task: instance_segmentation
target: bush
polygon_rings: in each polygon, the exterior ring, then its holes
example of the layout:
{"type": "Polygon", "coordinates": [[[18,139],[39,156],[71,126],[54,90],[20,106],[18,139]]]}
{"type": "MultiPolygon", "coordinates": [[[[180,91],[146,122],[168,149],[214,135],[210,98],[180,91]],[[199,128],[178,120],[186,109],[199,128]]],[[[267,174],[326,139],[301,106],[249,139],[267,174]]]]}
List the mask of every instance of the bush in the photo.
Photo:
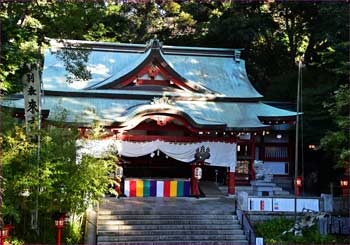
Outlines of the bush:
{"type": "Polygon", "coordinates": [[[273,219],[268,221],[260,222],[255,225],[255,229],[256,235],[264,238],[264,243],[267,244],[348,244],[347,239],[341,237],[337,237],[330,235],[321,235],[318,231],[316,225],[308,229],[303,229],[303,237],[294,236],[293,232],[282,235],[283,232],[290,229],[294,224],[293,220],[289,220],[285,218],[280,218],[278,219],[273,219]]]}
{"type": "Polygon", "coordinates": [[[84,156],[79,164],[76,163],[76,140],[79,134],[77,128],[66,128],[49,125],[38,132],[32,131],[33,135],[40,135],[40,164],[37,159],[38,147],[36,141],[26,135],[26,131],[24,125],[14,123],[11,128],[2,130],[1,145],[2,149],[0,156],[2,163],[4,180],[2,184],[4,203],[0,208],[5,224],[11,224],[16,226],[16,236],[19,240],[23,240],[25,244],[31,243],[52,244],[56,241],[56,230],[54,226],[54,216],[58,213],[68,213],[75,219],[65,228],[63,241],[70,244],[83,242],[83,221],[82,216],[88,207],[93,206],[100,201],[114,181],[109,177],[109,173],[113,171],[117,161],[115,155],[106,156],[102,158],[96,158],[89,156],[84,156]],[[33,212],[38,209],[38,233],[31,229],[33,218],[33,212]]]}

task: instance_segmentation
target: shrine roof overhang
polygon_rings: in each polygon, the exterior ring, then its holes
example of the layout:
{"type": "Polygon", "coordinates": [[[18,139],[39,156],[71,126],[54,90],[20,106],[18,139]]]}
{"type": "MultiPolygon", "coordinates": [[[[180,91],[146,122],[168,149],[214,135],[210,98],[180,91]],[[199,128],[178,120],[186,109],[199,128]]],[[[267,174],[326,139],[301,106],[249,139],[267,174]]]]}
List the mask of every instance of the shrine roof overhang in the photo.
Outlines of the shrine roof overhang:
{"type": "MultiPolygon", "coordinates": [[[[144,115],[178,115],[189,121],[192,126],[199,128],[220,128],[224,130],[256,130],[265,128],[270,126],[263,123],[263,120],[286,121],[295,119],[296,113],[267,105],[261,102],[227,102],[205,101],[175,101],[175,105],[152,105],[150,100],[112,99],[101,98],[50,96],[46,95],[43,99],[42,109],[49,111],[47,121],[56,121],[62,117],[60,113],[65,112],[65,122],[75,124],[79,126],[90,126],[94,121],[98,121],[107,126],[114,126],[119,127],[127,125],[128,121],[144,115]]],[[[2,101],[2,106],[24,111],[24,100],[21,98],[16,100],[2,101]]]]}
{"type": "Polygon", "coordinates": [[[228,97],[221,95],[194,93],[196,92],[180,91],[176,90],[170,91],[156,91],[134,90],[110,90],[106,89],[90,90],[77,90],[73,91],[68,89],[64,89],[59,91],[49,90],[44,90],[44,94],[49,96],[72,97],[98,98],[107,99],[113,99],[150,100],[156,97],[160,97],[165,96],[175,98],[178,100],[197,101],[207,101],[230,102],[258,102],[257,98],[238,98],[228,97]]]}
{"type": "MultiPolygon", "coordinates": [[[[76,41],[77,44],[81,43],[87,45],[88,60],[85,67],[91,72],[91,79],[86,81],[74,80],[68,84],[67,79],[68,72],[65,67],[63,61],[57,56],[59,49],[71,49],[66,47],[59,47],[57,52],[54,47],[45,51],[44,67],[42,77],[44,90],[49,91],[65,91],[81,93],[85,90],[117,89],[121,93],[127,93],[119,84],[132,76],[147,63],[149,63],[155,57],[161,65],[167,68],[168,72],[174,77],[182,81],[192,89],[193,94],[212,95],[216,97],[221,97],[238,99],[259,100],[263,96],[257,92],[250,82],[246,73],[245,64],[244,60],[240,59],[237,62],[234,57],[235,49],[223,49],[192,47],[163,46],[156,48],[151,48],[147,45],[120,44],[76,41]]],[[[152,95],[157,95],[154,90],[152,95]]],[[[150,90],[145,92],[152,93],[150,90]]]]}

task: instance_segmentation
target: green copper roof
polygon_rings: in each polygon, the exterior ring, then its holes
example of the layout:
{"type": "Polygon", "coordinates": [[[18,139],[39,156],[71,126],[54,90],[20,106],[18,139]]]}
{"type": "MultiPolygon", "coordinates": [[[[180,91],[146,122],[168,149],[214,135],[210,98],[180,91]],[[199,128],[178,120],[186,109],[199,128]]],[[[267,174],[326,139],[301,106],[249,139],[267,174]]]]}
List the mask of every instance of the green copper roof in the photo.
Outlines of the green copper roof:
{"type": "MultiPolygon", "coordinates": [[[[87,81],[75,81],[68,83],[66,78],[67,72],[63,63],[57,56],[57,51],[46,50],[45,55],[44,68],[42,76],[44,92],[42,109],[49,110],[48,120],[55,121],[60,111],[66,111],[66,122],[74,123],[89,126],[95,119],[106,125],[114,124],[119,125],[134,119],[145,113],[178,113],[186,117],[192,123],[199,127],[203,126],[224,127],[228,129],[256,129],[266,127],[262,122],[267,121],[291,119],[296,116],[295,112],[276,108],[260,102],[262,95],[258,93],[250,83],[246,73],[245,62],[240,59],[235,59],[233,49],[224,49],[189,47],[161,46],[153,41],[148,44],[121,44],[97,42],[75,41],[65,41],[73,43],[83,43],[91,48],[86,66],[93,77],[87,81]],[[128,76],[151,60],[150,57],[157,57],[159,61],[165,63],[171,74],[185,80],[189,86],[195,86],[194,92],[185,90],[153,91],[114,89],[105,86],[128,76]],[[170,97],[176,101],[175,105],[151,105],[151,99],[164,96],[170,97]]],[[[1,106],[17,108],[23,110],[24,104],[23,98],[9,101],[2,101],[1,106]]]]}
{"type": "MultiPolygon", "coordinates": [[[[67,116],[65,119],[66,122],[88,125],[97,120],[109,125],[115,123],[119,124],[130,120],[137,114],[154,109],[159,110],[163,108],[168,108],[185,113],[198,125],[209,125],[214,126],[225,125],[229,129],[254,129],[267,126],[260,122],[259,117],[288,117],[295,116],[294,112],[280,109],[258,102],[244,103],[246,102],[221,102],[195,101],[176,101],[175,105],[171,106],[167,105],[150,105],[151,101],[147,100],[113,99],[74,97],[45,96],[43,106],[43,110],[51,110],[48,119],[54,121],[61,111],[65,111],[67,116]]],[[[21,108],[25,107],[23,99],[12,101],[2,101],[3,106],[21,108]]]]}
{"type": "MultiPolygon", "coordinates": [[[[233,58],[234,50],[226,49],[216,49],[189,47],[183,47],[163,46],[159,51],[165,62],[178,74],[190,82],[204,88],[220,97],[241,98],[261,98],[262,96],[253,87],[248,79],[245,68],[245,62],[241,59],[238,63],[233,58]],[[223,55],[219,52],[225,52],[223,55]]],[[[99,48],[93,47],[89,52],[88,62],[86,64],[87,69],[91,72],[92,78],[87,81],[74,81],[71,83],[67,83],[66,78],[67,72],[63,63],[57,56],[57,54],[46,50],[45,55],[44,69],[42,76],[45,90],[63,91],[61,90],[77,91],[87,89],[93,89],[99,86],[108,84],[124,76],[140,65],[150,54],[151,49],[140,49],[139,45],[137,50],[123,50],[117,46],[110,47],[105,43],[100,43],[99,48]],[[101,49],[105,46],[108,50],[101,49]]]]}
{"type": "Polygon", "coordinates": [[[205,87],[214,92],[218,95],[223,96],[237,98],[258,98],[263,97],[253,87],[248,79],[245,68],[245,63],[242,59],[239,63],[234,61],[233,58],[221,57],[192,56],[176,55],[164,55],[165,59],[171,67],[190,81],[205,87]]]}

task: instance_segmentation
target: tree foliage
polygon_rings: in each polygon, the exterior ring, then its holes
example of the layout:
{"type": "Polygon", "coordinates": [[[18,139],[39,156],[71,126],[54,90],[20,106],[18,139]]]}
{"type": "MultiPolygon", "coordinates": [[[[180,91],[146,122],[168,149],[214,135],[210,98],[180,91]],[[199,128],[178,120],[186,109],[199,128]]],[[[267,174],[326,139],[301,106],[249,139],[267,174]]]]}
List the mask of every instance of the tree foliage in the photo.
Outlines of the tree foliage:
{"type": "Polygon", "coordinates": [[[327,108],[330,114],[333,118],[335,122],[334,128],[328,131],[326,135],[322,138],[321,142],[321,146],[323,147],[332,154],[334,159],[337,163],[337,167],[349,168],[350,151],[349,147],[350,131],[350,88],[349,83],[341,86],[334,94],[332,98],[329,102],[324,103],[325,108],[327,108]]]}
{"type": "Polygon", "coordinates": [[[12,128],[4,128],[2,144],[3,150],[1,155],[3,167],[4,185],[3,184],[5,198],[2,210],[6,223],[16,224],[18,231],[27,241],[53,243],[52,234],[46,226],[53,227],[53,213],[70,213],[73,218],[81,215],[90,206],[95,204],[106,194],[113,181],[108,177],[116,162],[115,156],[111,156],[101,159],[85,156],[79,164],[76,163],[76,149],[75,142],[78,136],[77,129],[49,126],[40,131],[40,159],[38,163],[37,152],[37,143],[26,136],[24,127],[19,124],[11,124],[12,128]],[[29,237],[34,233],[29,230],[32,212],[35,208],[37,194],[39,202],[39,227],[40,232],[38,237],[29,237]]]}
{"type": "MultiPolygon", "coordinates": [[[[213,1],[200,2],[196,1],[156,1],[152,0],[145,3],[129,2],[100,1],[76,3],[61,1],[36,1],[32,3],[2,4],[2,39],[3,45],[2,58],[4,62],[2,66],[3,76],[3,89],[10,92],[16,90],[16,79],[13,77],[27,59],[35,57],[26,47],[34,48],[45,37],[61,39],[73,39],[133,43],[144,43],[153,38],[157,38],[169,45],[182,45],[245,48],[243,55],[246,60],[250,79],[260,92],[270,99],[294,100],[295,96],[290,91],[295,91],[296,72],[295,61],[304,53],[307,66],[306,71],[321,77],[319,73],[337,75],[333,82],[337,85],[340,76],[346,77],[348,65],[347,52],[349,48],[348,35],[349,25],[345,3],[278,3],[267,4],[260,2],[244,3],[213,1]]],[[[315,83],[313,78],[305,82],[305,87],[314,87],[315,83]]],[[[321,81],[329,83],[333,81],[321,81]]]]}
{"type": "MultiPolygon", "coordinates": [[[[22,90],[21,75],[26,72],[26,64],[42,62],[43,56],[41,51],[47,44],[45,37],[59,39],[72,39],[132,43],[144,43],[153,38],[157,38],[167,45],[199,46],[233,48],[244,48],[242,55],[245,60],[249,77],[254,86],[265,96],[266,100],[295,101],[297,85],[297,67],[295,63],[304,53],[306,66],[303,70],[303,112],[305,145],[322,143],[322,148],[317,155],[306,155],[306,160],[312,165],[310,169],[321,169],[329,177],[329,167],[336,164],[329,163],[323,151],[327,151],[335,163],[343,166],[349,154],[348,115],[346,109],[349,105],[349,93],[347,84],[349,76],[349,20],[348,15],[349,5],[343,2],[307,3],[275,1],[273,4],[260,1],[160,1],[152,0],[144,2],[130,1],[54,1],[40,0],[21,3],[0,3],[1,34],[0,67],[1,92],[9,95],[22,90]]],[[[28,217],[32,195],[25,199],[18,194],[25,190],[34,191],[39,182],[46,191],[39,194],[48,209],[41,207],[41,211],[50,212],[61,207],[66,211],[78,212],[84,209],[87,205],[82,198],[86,193],[94,193],[91,200],[97,199],[105,188],[106,179],[100,176],[107,168],[107,161],[85,158],[81,166],[74,163],[74,145],[72,140],[77,136],[77,130],[68,131],[61,127],[49,127],[42,132],[42,158],[39,177],[36,170],[36,151],[33,144],[23,133],[23,129],[8,118],[2,118],[4,128],[2,142],[4,148],[3,157],[4,169],[6,176],[6,201],[4,210],[7,218],[16,222],[23,216],[19,215],[19,205],[24,205],[24,211],[28,217]],[[80,178],[92,182],[82,180],[80,184],[73,181],[80,178]],[[100,179],[92,181],[98,174],[100,179]],[[101,168],[93,169],[98,164],[101,168]]],[[[83,69],[88,57],[88,49],[83,52],[57,53],[58,57],[62,59],[71,74],[67,77],[68,81],[76,79],[89,79],[89,72],[83,69]]]]}

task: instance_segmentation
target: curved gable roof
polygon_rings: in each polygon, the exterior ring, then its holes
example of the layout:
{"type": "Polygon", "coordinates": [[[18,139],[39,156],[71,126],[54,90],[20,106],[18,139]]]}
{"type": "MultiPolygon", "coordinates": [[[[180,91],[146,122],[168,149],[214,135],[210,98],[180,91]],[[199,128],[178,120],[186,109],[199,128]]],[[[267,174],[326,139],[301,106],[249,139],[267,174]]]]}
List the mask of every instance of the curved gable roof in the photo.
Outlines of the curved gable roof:
{"type": "Polygon", "coordinates": [[[126,67],[121,71],[114,75],[101,82],[94,85],[86,89],[100,89],[117,88],[122,89],[123,87],[122,83],[128,79],[129,79],[136,75],[143,68],[150,63],[155,62],[159,65],[166,69],[171,75],[182,82],[188,87],[192,89],[193,91],[201,93],[213,93],[213,92],[198,84],[192,81],[190,81],[183,77],[181,73],[179,73],[174,69],[170,66],[161,53],[160,42],[152,40],[150,44],[145,53],[138,58],[136,62],[126,67]]]}
{"type": "MultiPolygon", "coordinates": [[[[43,74],[44,89],[54,91],[76,91],[100,89],[109,89],[125,79],[131,76],[139,69],[153,58],[156,57],[161,65],[169,70],[171,74],[193,89],[193,92],[207,94],[214,94],[219,97],[260,99],[263,96],[257,92],[251,84],[246,73],[244,61],[236,62],[233,57],[234,50],[230,49],[218,49],[187,47],[180,47],[170,46],[156,47],[152,41],[150,45],[134,45],[103,43],[80,42],[86,44],[91,45],[91,49],[86,66],[93,76],[89,81],[74,81],[70,83],[65,82],[67,73],[62,61],[58,59],[54,53],[47,51],[45,54],[45,62],[43,74]]],[[[123,90],[122,87],[117,90],[123,90]]]]}
{"type": "Polygon", "coordinates": [[[221,57],[194,56],[174,55],[170,55],[164,54],[165,59],[170,66],[179,73],[183,75],[188,81],[192,81],[197,84],[216,92],[217,94],[235,98],[260,98],[263,96],[257,92],[250,82],[247,76],[245,67],[245,63],[242,59],[239,63],[235,62],[233,58],[221,57]]]}
{"type": "Polygon", "coordinates": [[[185,118],[195,127],[208,126],[220,127],[225,128],[227,123],[223,122],[220,122],[209,119],[204,118],[200,115],[193,114],[191,110],[186,110],[183,108],[178,106],[151,104],[139,104],[128,109],[124,115],[117,119],[125,124],[129,124],[134,118],[146,115],[156,115],[163,114],[178,115],[185,118]]]}

